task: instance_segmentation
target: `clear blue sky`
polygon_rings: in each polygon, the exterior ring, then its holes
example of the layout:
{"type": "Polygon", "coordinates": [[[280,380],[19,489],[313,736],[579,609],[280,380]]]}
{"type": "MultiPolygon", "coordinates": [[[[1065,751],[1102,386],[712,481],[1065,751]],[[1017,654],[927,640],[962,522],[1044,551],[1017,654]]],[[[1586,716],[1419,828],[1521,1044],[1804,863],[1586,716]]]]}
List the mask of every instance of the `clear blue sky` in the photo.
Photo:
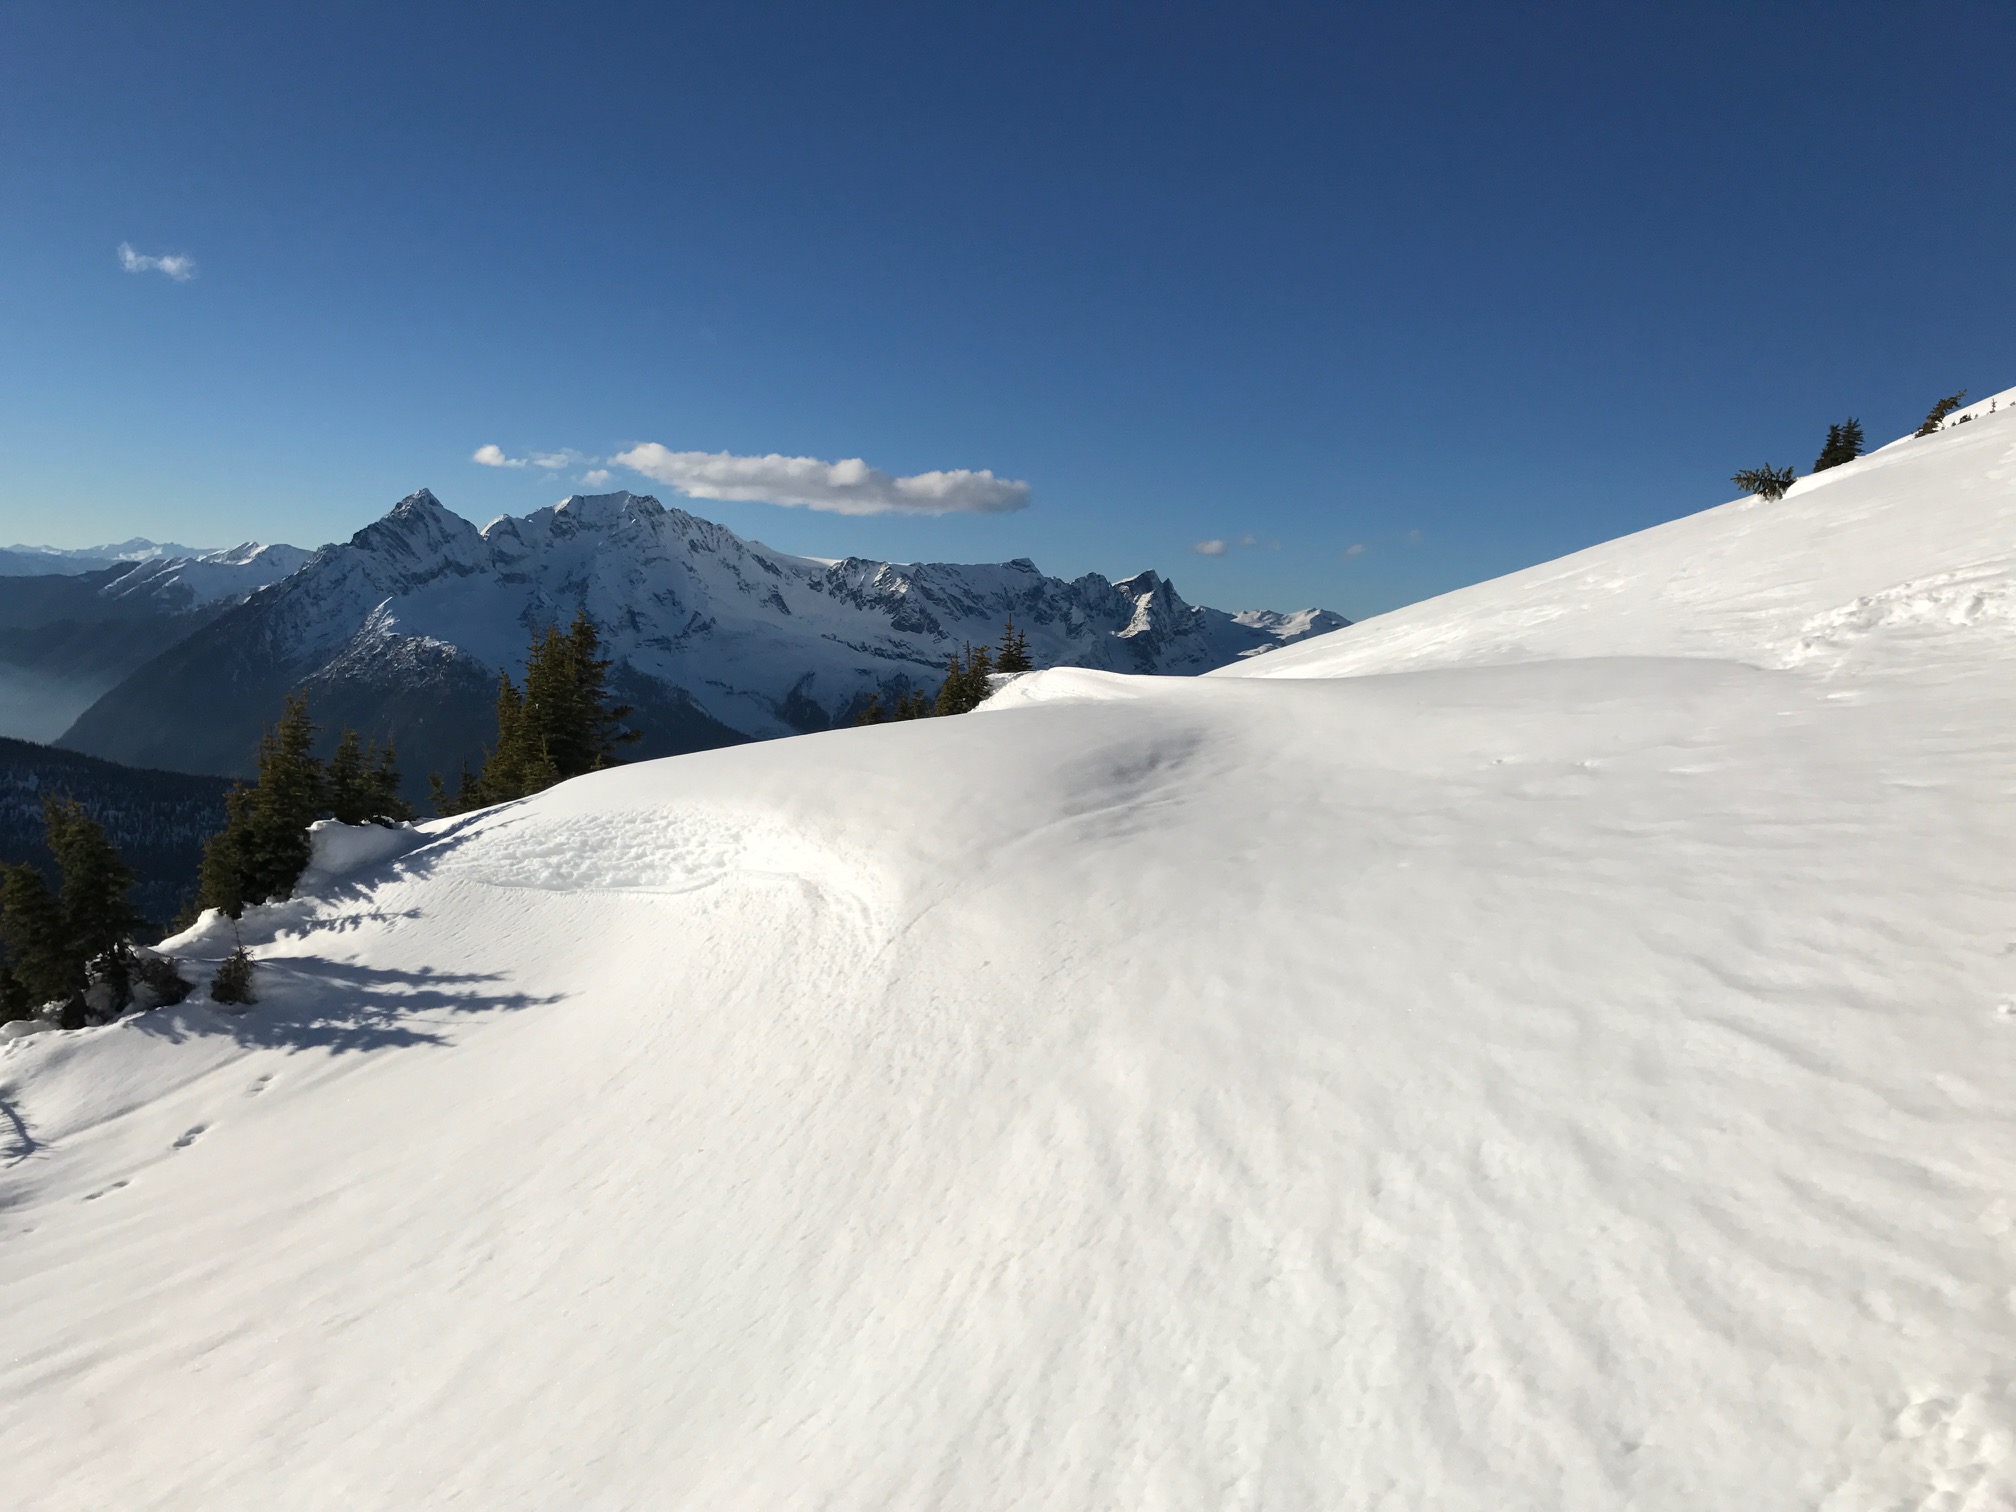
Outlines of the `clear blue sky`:
{"type": "Polygon", "coordinates": [[[1323,604],[1357,617],[1721,501],[1733,469],[1766,460],[1809,468],[1828,422],[1857,414],[1875,442],[1910,428],[1940,393],[2016,384],[2016,6],[1993,4],[1483,5],[289,5],[0,2],[0,538],[77,545],[134,534],[205,542],[340,539],[422,484],[476,521],[553,502],[585,471],[477,466],[475,447],[605,457],[627,447],[862,459],[894,474],[981,467],[1030,484],[1031,506],[1015,513],[860,517],[736,501],[688,506],[787,550],[968,561],[1029,554],[1052,573],[1161,567],[1191,599],[1228,606],[1323,604]],[[195,278],[121,268],[119,245],[195,259],[195,278]]]}

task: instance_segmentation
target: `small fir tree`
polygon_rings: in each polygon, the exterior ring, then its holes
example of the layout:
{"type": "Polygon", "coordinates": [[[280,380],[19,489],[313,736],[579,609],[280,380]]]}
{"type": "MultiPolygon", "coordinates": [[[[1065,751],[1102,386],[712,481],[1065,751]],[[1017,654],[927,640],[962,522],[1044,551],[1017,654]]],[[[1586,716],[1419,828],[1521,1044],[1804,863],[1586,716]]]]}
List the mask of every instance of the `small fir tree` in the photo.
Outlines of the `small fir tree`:
{"type": "Polygon", "coordinates": [[[1732,479],[1733,484],[1748,493],[1757,495],[1769,501],[1780,500],[1795,480],[1794,470],[1789,467],[1778,469],[1767,465],[1761,468],[1739,471],[1732,479]]]}
{"type": "Polygon", "coordinates": [[[1017,628],[1011,616],[1006,622],[1000,643],[994,659],[994,670],[1003,673],[1021,673],[1033,670],[1033,663],[1029,657],[1026,635],[1017,628]]]}
{"type": "Polygon", "coordinates": [[[878,694],[871,694],[867,704],[857,713],[852,722],[855,727],[863,727],[882,724],[889,721],[889,713],[882,705],[878,694]]]}
{"type": "Polygon", "coordinates": [[[987,678],[992,669],[991,652],[985,645],[977,648],[967,644],[961,653],[954,652],[948,662],[947,676],[938,693],[931,712],[936,716],[956,715],[969,712],[985,699],[989,690],[987,678]]]}
{"type": "Polygon", "coordinates": [[[1858,419],[1851,418],[1841,424],[1829,426],[1826,441],[1812,471],[1817,473],[1853,460],[1862,455],[1864,443],[1863,431],[1858,419]]]}
{"type": "Polygon", "coordinates": [[[1942,398],[1936,402],[1919,428],[1914,432],[1914,436],[1922,437],[1938,432],[1948,416],[1962,405],[1967,391],[1963,389],[1955,394],[1942,398]]]}
{"type": "Polygon", "coordinates": [[[257,1001],[253,988],[253,961],[242,942],[220,965],[212,983],[211,993],[212,1001],[220,1004],[249,1005],[257,1001]]]}

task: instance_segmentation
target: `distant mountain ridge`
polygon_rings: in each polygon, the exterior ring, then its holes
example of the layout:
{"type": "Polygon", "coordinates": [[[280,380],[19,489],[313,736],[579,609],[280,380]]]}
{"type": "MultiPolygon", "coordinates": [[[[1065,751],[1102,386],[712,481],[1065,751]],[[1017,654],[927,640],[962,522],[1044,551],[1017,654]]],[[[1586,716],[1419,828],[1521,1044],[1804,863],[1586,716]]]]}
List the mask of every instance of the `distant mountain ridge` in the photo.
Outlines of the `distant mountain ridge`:
{"type": "Polygon", "coordinates": [[[18,544],[0,549],[0,577],[80,573],[99,570],[125,562],[155,561],[165,558],[189,558],[209,555],[214,548],[191,547],[171,542],[157,542],[140,537],[122,542],[86,548],[63,548],[18,544]]]}
{"type": "Polygon", "coordinates": [[[253,543],[191,555],[151,542],[130,541],[98,550],[128,552],[127,558],[94,565],[88,553],[41,553],[30,570],[7,573],[0,597],[0,735],[43,741],[55,739],[96,699],[153,656],[180,641],[245,596],[298,570],[313,554],[291,545],[253,543]]]}
{"type": "Polygon", "coordinates": [[[847,719],[873,695],[937,686],[947,657],[965,643],[992,642],[1010,615],[1027,633],[1035,662],[1145,673],[1198,673],[1347,623],[1329,610],[1227,612],[1188,604],[1163,576],[1047,578],[1027,559],[982,565],[808,559],[779,552],[653,498],[624,492],[577,496],[524,517],[501,517],[479,530],[421,489],[343,543],[329,546],[136,670],[80,716],[61,744],[116,760],[181,770],[245,771],[261,721],[272,719],[284,692],[305,690],[320,721],[398,740],[408,775],[478,757],[498,672],[519,670],[530,634],[584,609],[603,631],[615,685],[635,708],[645,756],[827,728],[847,719]]]}

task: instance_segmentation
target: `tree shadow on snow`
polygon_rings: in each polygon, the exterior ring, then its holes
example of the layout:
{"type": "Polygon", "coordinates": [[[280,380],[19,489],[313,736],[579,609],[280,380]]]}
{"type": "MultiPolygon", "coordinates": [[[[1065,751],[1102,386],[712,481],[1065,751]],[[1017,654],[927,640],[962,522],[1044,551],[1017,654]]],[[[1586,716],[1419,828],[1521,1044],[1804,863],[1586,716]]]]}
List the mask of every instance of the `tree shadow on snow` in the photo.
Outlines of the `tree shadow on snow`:
{"type": "Polygon", "coordinates": [[[442,1022],[446,1015],[465,1016],[511,1011],[559,1002],[565,994],[540,995],[498,990],[504,974],[392,969],[329,961],[310,955],[261,954],[254,981],[262,1000],[237,1013],[205,1008],[200,1025],[181,1015],[151,1013],[132,1021],[136,1030],[175,1042],[201,1035],[227,1034],[245,1048],[322,1049],[335,1053],[453,1043],[442,1022]]]}

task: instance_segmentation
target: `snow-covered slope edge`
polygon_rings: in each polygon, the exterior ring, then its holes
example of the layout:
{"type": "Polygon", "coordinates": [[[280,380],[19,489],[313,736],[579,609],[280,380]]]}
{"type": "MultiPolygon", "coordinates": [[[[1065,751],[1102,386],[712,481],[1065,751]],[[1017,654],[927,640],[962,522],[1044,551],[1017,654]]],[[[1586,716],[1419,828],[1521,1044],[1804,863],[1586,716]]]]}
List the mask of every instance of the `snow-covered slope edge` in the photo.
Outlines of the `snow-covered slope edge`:
{"type": "MultiPolygon", "coordinates": [[[[2016,847],[2016,643],[1992,615],[1862,611],[1841,655],[1791,655],[1801,628],[1900,584],[1965,570],[1985,599],[2006,590],[2009,485],[1969,424],[1889,466],[1890,494],[1946,546],[1900,559],[1880,508],[1806,519],[1828,557],[1729,508],[1632,547],[1637,582],[1665,583],[1719,552],[1731,589],[1667,603],[1665,632],[1599,578],[1556,604],[1613,639],[1386,675],[1153,679],[1075,668],[1015,680],[977,717],[845,731],[625,768],[399,838],[422,843],[246,921],[265,1001],[239,1016],[197,1004],[0,1049],[0,1296],[10,1303],[0,1389],[10,1491],[31,1506],[1386,1508],[1579,1512],[1932,1507],[1999,1512],[2016,1482],[2016,998],[2007,859],[2016,847]]],[[[1443,615],[1448,643],[1547,631],[1476,589],[1443,615]]],[[[183,946],[214,961],[231,939],[216,927],[183,946]]]]}
{"type": "Polygon", "coordinates": [[[1336,676],[1450,665],[1592,655],[1729,656],[1767,666],[1801,661],[1854,634],[1854,624],[1868,615],[2009,622],[2016,612],[2005,588],[1977,600],[1975,582],[2004,577],[2016,548],[2016,388],[1959,411],[1938,434],[1900,439],[1852,463],[1800,478],[1782,501],[1739,500],[1503,577],[1418,603],[1223,669],[1214,675],[1262,677],[1336,676]]]}

